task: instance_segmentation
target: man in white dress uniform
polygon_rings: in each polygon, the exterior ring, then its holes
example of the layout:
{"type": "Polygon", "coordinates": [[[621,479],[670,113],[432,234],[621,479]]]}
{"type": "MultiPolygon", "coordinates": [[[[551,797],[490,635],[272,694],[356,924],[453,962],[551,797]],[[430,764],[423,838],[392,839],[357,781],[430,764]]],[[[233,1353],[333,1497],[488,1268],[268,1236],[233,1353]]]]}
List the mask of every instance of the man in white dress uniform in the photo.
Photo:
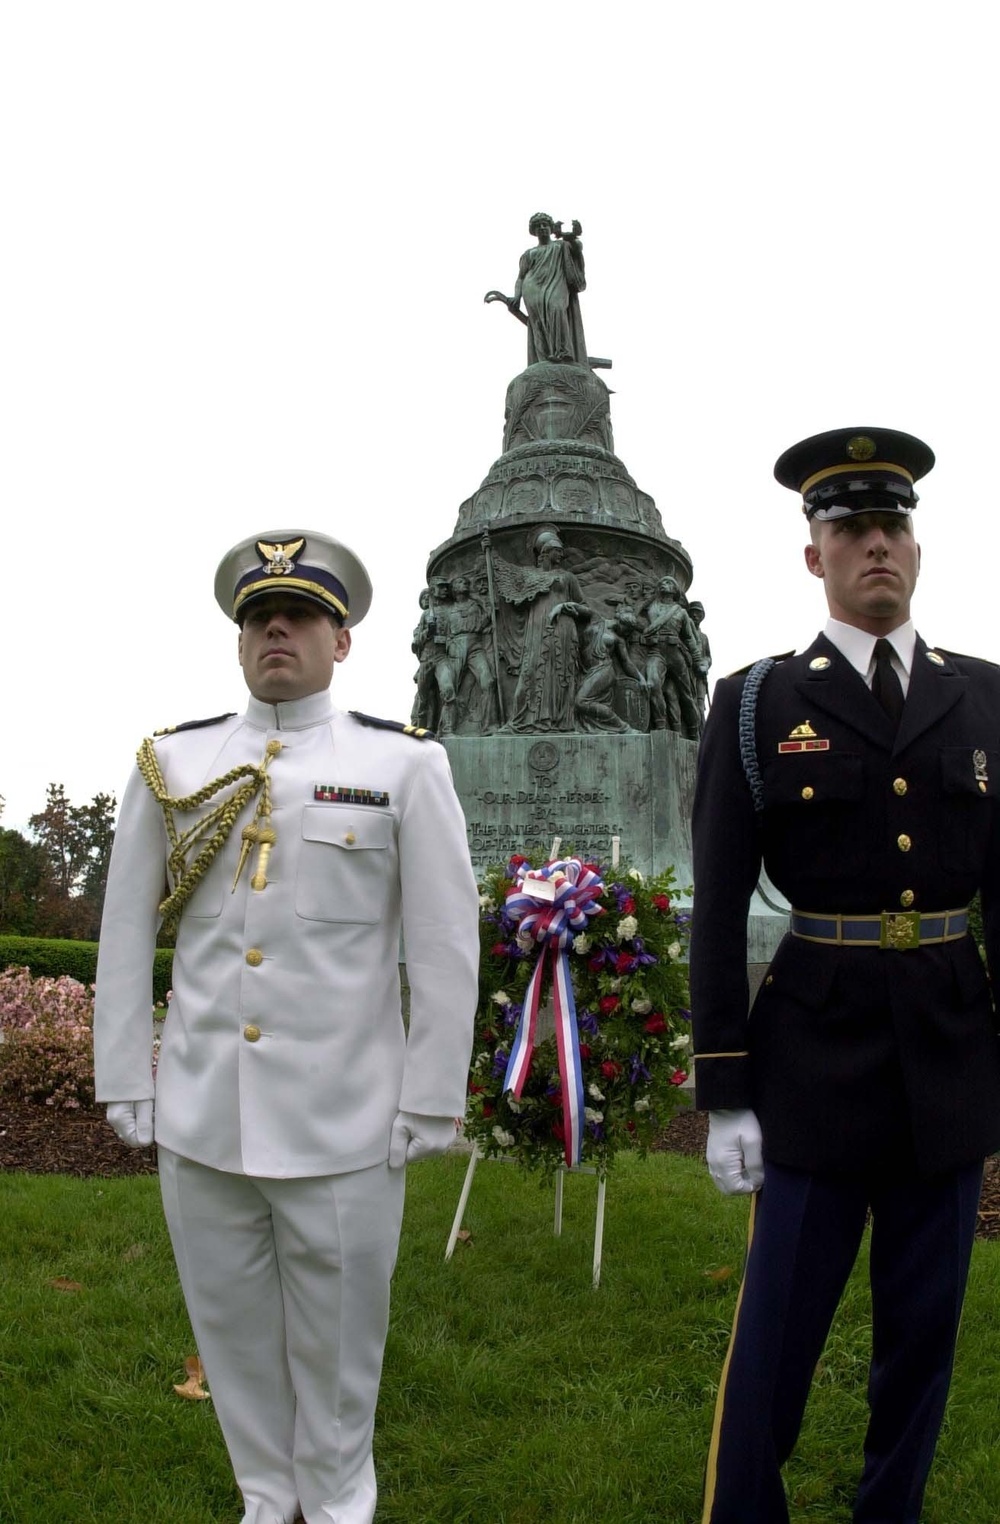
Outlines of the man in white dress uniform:
{"type": "Polygon", "coordinates": [[[244,1504],[243,1524],[370,1524],[374,1514],[373,1425],[403,1203],[405,1163],[439,1154],[449,1146],[464,1108],[478,972],[478,901],[462,813],[443,748],[424,732],[335,710],[328,689],[372,598],[368,574],[350,550],[326,535],[276,530],[236,545],[216,573],[216,600],[240,626],[239,658],[251,696],[245,714],[190,724],[144,744],[124,797],[110,869],[101,939],[95,1015],[96,1090],[119,1137],[137,1147],[152,1142],[151,968],[158,923],[177,926],[173,989],[155,1084],[155,1130],[164,1207],[188,1310],[244,1504]],[[398,968],[401,929],[411,996],[408,1029],[402,1022],[398,968]]]}

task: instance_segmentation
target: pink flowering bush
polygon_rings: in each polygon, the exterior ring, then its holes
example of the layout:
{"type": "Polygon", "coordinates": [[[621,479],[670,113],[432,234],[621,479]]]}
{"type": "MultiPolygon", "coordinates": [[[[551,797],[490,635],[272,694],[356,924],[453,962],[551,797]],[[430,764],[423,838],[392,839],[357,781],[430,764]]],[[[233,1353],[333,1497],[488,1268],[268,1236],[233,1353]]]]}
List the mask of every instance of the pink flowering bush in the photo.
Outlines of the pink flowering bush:
{"type": "Polygon", "coordinates": [[[8,968],[0,973],[0,1093],[68,1110],[94,1104],[94,1084],[92,1047],[93,991],[69,976],[33,978],[28,968],[8,968]]]}

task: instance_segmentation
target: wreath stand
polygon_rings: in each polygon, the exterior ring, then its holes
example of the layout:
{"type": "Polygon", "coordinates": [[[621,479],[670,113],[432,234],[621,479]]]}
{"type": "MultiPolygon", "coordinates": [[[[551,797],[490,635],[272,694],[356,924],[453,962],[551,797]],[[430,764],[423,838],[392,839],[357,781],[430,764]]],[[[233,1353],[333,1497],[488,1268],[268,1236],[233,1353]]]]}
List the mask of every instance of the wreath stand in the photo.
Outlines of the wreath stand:
{"type": "MultiPolygon", "coordinates": [[[[581,1174],[598,1175],[598,1188],[596,1209],[592,1279],[592,1287],[595,1291],[600,1285],[606,1193],[606,1177],[599,1175],[595,1166],[583,1165],[568,1167],[564,1165],[558,1168],[555,1178],[555,1194],[553,1234],[557,1237],[561,1236],[564,1178],[566,1174],[581,1174]]],[[[452,1257],[470,1194],[477,1164],[482,1156],[477,1143],[473,1143],[471,1154],[458,1204],[447,1243],[444,1258],[447,1263],[452,1257]]],[[[495,1162],[514,1163],[501,1158],[495,1162]]]]}

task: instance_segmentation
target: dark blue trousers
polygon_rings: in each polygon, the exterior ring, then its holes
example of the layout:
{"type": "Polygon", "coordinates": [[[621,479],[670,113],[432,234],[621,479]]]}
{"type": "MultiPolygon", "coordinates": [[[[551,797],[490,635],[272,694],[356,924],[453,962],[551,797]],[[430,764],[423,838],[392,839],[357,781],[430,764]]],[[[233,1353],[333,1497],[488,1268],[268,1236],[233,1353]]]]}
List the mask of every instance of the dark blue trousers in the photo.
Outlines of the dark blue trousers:
{"type": "Polygon", "coordinates": [[[864,1465],[853,1514],[854,1524],[918,1524],[922,1498],[944,1412],[976,1222],[983,1167],[977,1164],[932,1181],[911,1178],[894,1184],[861,1176],[817,1176],[767,1163],[763,1188],[752,1203],[748,1257],[718,1398],[707,1472],[703,1524],[787,1524],[789,1515],[779,1470],[796,1444],[813,1372],[861,1243],[868,1207],[872,1213],[870,1262],[874,1343],[868,1385],[870,1419],[864,1445],[864,1465]]]}

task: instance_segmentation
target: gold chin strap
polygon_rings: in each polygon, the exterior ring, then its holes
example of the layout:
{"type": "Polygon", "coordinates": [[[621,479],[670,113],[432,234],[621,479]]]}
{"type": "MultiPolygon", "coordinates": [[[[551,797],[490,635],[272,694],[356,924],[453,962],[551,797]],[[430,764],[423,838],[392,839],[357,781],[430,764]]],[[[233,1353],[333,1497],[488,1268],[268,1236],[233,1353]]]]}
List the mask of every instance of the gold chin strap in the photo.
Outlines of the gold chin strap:
{"type": "Polygon", "coordinates": [[[245,863],[254,844],[260,842],[258,870],[252,881],[254,889],[265,887],[267,862],[276,835],[270,825],[271,806],[268,764],[283,747],[278,740],[268,741],[261,765],[242,764],[188,796],[175,798],[168,795],[152,739],[145,738],[137,754],[139,772],[161,807],[171,848],[167,864],[173,888],[159,906],[164,930],[175,930],[185,905],[232,832],[239,813],[259,794],[252,822],[243,829],[241,853],[233,884],[234,891],[245,863]],[[221,791],[238,782],[239,786],[186,830],[178,831],[175,812],[183,813],[198,809],[221,791]],[[200,845],[198,853],[189,863],[189,854],[200,845]]]}

